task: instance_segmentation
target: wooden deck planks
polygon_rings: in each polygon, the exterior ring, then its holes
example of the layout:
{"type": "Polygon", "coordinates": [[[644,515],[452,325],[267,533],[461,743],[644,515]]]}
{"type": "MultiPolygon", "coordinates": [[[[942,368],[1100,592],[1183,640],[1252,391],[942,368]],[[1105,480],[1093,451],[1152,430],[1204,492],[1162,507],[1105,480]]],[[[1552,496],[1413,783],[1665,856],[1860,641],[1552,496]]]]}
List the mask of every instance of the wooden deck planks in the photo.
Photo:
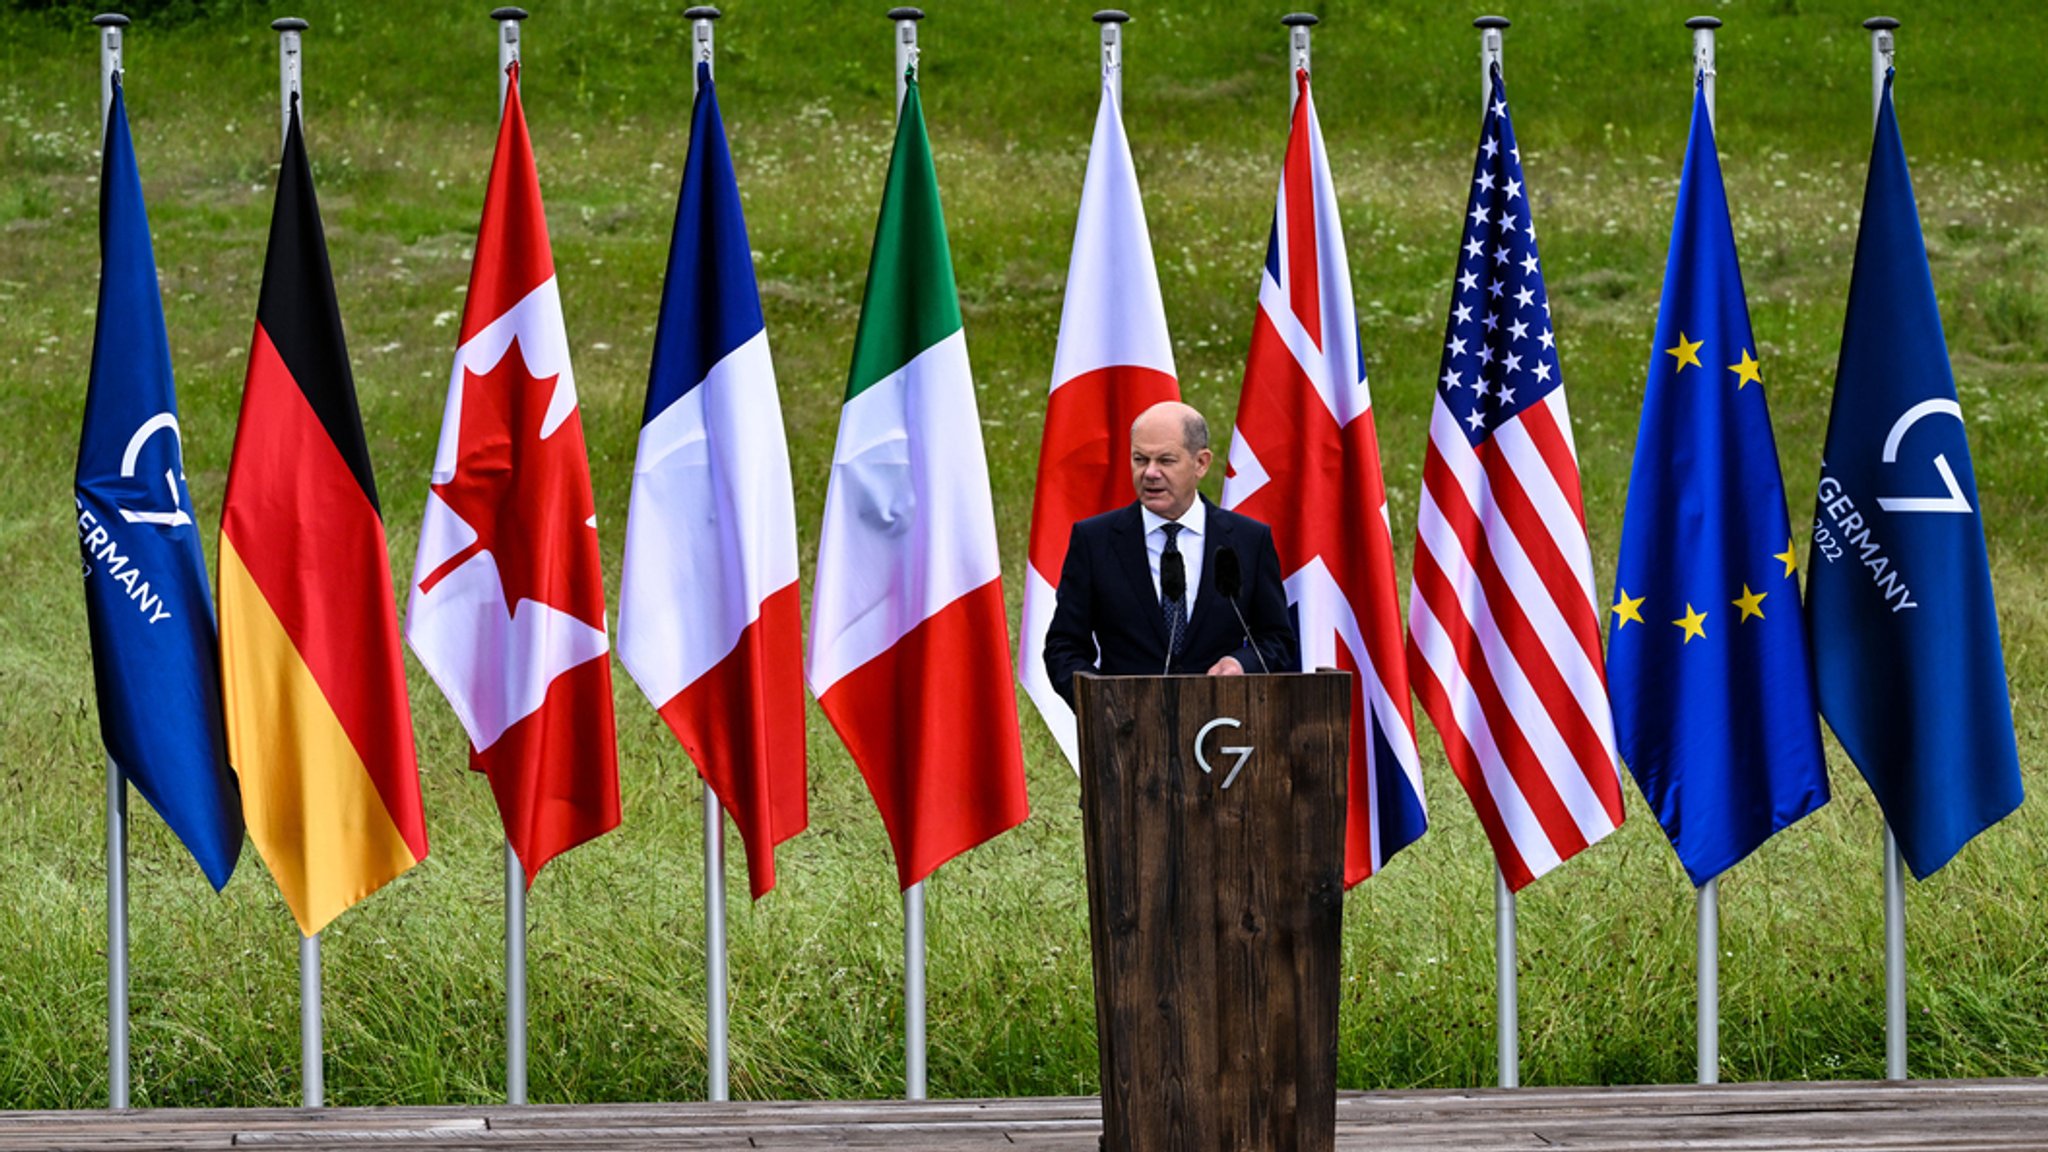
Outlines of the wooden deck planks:
{"type": "MultiPolygon", "coordinates": [[[[1092,1098],[928,1102],[782,1102],[506,1107],[86,1111],[0,1113],[0,1150],[52,1150],[390,1149],[441,1152],[518,1148],[608,1152],[649,1149],[890,1149],[894,1152],[1096,1152],[1101,1106],[1092,1098]]],[[[2048,1080],[2004,1080],[1894,1084],[1799,1084],[1353,1093],[1338,1097],[1336,1146],[1342,1152],[1616,1152],[1627,1149],[1703,1152],[2001,1152],[2048,1149],[2048,1080]]]]}

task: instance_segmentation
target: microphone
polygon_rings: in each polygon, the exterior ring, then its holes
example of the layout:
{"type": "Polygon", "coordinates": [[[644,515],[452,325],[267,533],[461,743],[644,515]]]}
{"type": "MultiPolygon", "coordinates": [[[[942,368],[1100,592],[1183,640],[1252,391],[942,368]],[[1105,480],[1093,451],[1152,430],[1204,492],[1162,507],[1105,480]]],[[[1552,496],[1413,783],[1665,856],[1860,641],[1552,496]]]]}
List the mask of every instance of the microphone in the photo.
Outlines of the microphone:
{"type": "Polygon", "coordinates": [[[1215,558],[1215,585],[1217,590],[1230,605],[1239,622],[1248,645],[1258,657],[1262,671],[1270,675],[1270,668],[1262,651],[1256,642],[1243,615],[1235,600],[1242,589],[1242,573],[1239,558],[1233,547],[1224,546],[1218,549],[1215,558]]]}
{"type": "MultiPolygon", "coordinates": [[[[1182,555],[1177,548],[1167,548],[1162,553],[1160,560],[1160,580],[1162,601],[1180,601],[1186,598],[1186,578],[1185,563],[1182,555]]],[[[1162,669],[1162,675],[1170,675],[1173,656],[1172,639],[1169,635],[1165,665],[1162,669]]]]}

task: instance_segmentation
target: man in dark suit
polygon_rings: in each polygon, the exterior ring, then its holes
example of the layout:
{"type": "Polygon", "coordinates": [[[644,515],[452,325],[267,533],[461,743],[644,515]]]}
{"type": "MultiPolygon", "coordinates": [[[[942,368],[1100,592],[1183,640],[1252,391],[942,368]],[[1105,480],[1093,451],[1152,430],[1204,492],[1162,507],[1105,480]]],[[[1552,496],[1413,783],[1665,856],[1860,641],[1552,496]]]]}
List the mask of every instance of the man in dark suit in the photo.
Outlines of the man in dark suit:
{"type": "Polygon", "coordinates": [[[1198,495],[1197,486],[1212,461],[1206,422],[1194,408],[1175,401],[1149,407],[1131,426],[1132,469],[1136,503],[1073,524],[1045,649],[1045,664],[1055,690],[1072,704],[1074,674],[1085,671],[1108,675],[1209,674],[1298,671],[1298,649],[1270,529],[1259,521],[1221,509],[1198,495]],[[1216,559],[1226,550],[1234,554],[1240,585],[1234,598],[1245,624],[1218,588],[1217,575],[1233,563],[1216,559]],[[1178,599],[1164,593],[1184,588],[1178,599]]]}

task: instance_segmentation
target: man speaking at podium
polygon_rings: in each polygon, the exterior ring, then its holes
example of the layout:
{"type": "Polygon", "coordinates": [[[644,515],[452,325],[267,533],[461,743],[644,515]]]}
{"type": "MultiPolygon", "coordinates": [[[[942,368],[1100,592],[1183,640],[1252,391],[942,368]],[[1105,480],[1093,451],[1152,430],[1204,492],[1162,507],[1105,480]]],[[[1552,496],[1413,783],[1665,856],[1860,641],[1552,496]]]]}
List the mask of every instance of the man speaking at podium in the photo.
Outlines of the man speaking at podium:
{"type": "Polygon", "coordinates": [[[1255,520],[1220,508],[1198,494],[1197,486],[1213,460],[1206,421],[1196,409],[1180,402],[1163,402],[1146,409],[1131,426],[1131,464],[1136,503],[1073,524],[1045,646],[1045,663],[1054,689],[1071,704],[1076,672],[1122,675],[1279,673],[1298,671],[1298,648],[1269,527],[1255,520]]]}

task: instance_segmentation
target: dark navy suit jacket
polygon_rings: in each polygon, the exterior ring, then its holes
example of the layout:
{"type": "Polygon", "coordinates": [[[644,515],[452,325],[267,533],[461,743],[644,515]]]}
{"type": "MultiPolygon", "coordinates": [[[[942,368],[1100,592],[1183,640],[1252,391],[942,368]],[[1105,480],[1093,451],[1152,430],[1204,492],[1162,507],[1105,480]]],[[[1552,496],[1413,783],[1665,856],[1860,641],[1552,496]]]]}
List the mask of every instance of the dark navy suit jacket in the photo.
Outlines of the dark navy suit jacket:
{"type": "Polygon", "coordinates": [[[1223,656],[1234,655],[1247,672],[1298,672],[1298,644],[1269,527],[1254,519],[1207,504],[1200,589],[1195,590],[1182,654],[1167,666],[1167,628],[1151,576],[1141,508],[1137,503],[1073,524],[1044,652],[1045,665],[1055,690],[1071,704],[1073,676],[1081,671],[1112,675],[1203,674],[1223,656]],[[1244,628],[1216,587],[1217,553],[1226,546],[1237,553],[1243,582],[1236,599],[1265,663],[1245,641],[1244,628]]]}

